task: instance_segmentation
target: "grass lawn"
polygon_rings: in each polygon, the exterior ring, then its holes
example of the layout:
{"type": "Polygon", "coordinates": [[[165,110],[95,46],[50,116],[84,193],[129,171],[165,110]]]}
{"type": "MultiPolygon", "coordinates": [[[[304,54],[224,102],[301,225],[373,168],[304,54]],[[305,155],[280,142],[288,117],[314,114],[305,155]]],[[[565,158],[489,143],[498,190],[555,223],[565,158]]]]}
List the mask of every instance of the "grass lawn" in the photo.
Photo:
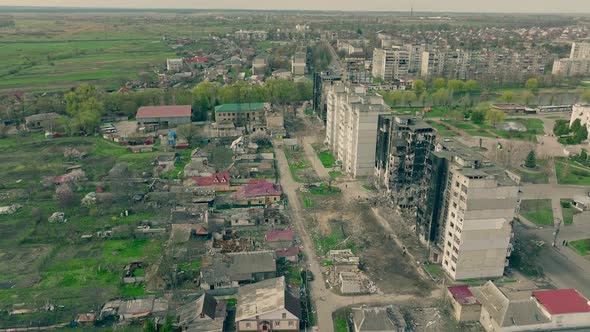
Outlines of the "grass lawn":
{"type": "Polygon", "coordinates": [[[584,256],[590,254],[590,239],[583,239],[581,240],[569,241],[568,246],[570,247],[581,255],[584,256]]]}
{"type": "Polygon", "coordinates": [[[322,164],[325,168],[329,168],[334,167],[336,163],[336,159],[329,151],[318,152],[318,156],[322,164]]]}
{"type": "Polygon", "coordinates": [[[556,172],[559,185],[560,184],[564,184],[581,185],[590,186],[590,169],[585,167],[579,166],[575,164],[571,161],[565,158],[556,158],[555,163],[556,172]]]}
{"type": "Polygon", "coordinates": [[[520,208],[520,214],[530,221],[538,225],[543,225],[548,226],[553,225],[554,221],[552,208],[550,199],[541,199],[537,200],[522,200],[520,208]]]}
{"type": "Polygon", "coordinates": [[[573,208],[571,205],[571,200],[565,199],[561,199],[562,211],[563,222],[567,225],[572,224],[573,222],[573,218],[575,214],[579,213],[577,209],[573,208]]]}
{"type": "Polygon", "coordinates": [[[309,209],[313,208],[313,203],[312,199],[308,193],[302,193],[304,192],[300,193],[300,196],[303,203],[304,208],[309,209]]]}
{"type": "Polygon", "coordinates": [[[434,264],[427,264],[429,265],[424,265],[423,267],[433,278],[437,280],[441,280],[444,276],[444,272],[441,266],[442,265],[434,264]]]}
{"type": "Polygon", "coordinates": [[[437,132],[437,136],[442,137],[456,137],[460,135],[456,132],[451,130],[438,130],[437,132]]]}
{"type": "Polygon", "coordinates": [[[467,133],[472,136],[477,136],[493,138],[495,137],[494,135],[487,131],[479,129],[475,129],[477,130],[466,130],[467,133]]]}
{"type": "Polygon", "coordinates": [[[441,118],[443,117],[451,111],[447,108],[443,107],[433,107],[429,112],[425,114],[425,117],[428,118],[441,118]]]}
{"type": "Polygon", "coordinates": [[[443,121],[457,128],[464,130],[474,130],[478,128],[471,123],[466,121],[448,120],[443,121]]]}
{"type": "Polygon", "coordinates": [[[299,182],[303,182],[302,176],[311,166],[307,161],[304,156],[302,152],[296,151],[292,151],[288,149],[284,149],[285,154],[289,167],[291,173],[294,181],[299,182]]]}
{"type": "Polygon", "coordinates": [[[325,256],[330,250],[343,249],[350,249],[354,252],[356,249],[355,245],[349,241],[346,241],[348,237],[345,235],[343,227],[341,223],[334,221],[330,221],[330,227],[331,231],[330,235],[323,235],[316,233],[312,233],[312,240],[314,243],[314,247],[320,256],[325,256]]]}
{"type": "Polygon", "coordinates": [[[330,171],[329,174],[332,179],[335,179],[342,176],[344,174],[340,171],[330,171]]]}

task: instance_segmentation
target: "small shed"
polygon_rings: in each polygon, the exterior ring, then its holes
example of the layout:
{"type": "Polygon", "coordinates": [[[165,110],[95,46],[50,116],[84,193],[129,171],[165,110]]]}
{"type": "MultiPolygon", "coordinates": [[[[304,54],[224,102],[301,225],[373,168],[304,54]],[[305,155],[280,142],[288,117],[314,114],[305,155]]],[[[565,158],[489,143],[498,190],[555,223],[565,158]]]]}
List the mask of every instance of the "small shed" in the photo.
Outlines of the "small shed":
{"type": "Polygon", "coordinates": [[[572,206],[577,209],[581,211],[586,211],[590,210],[590,197],[588,196],[575,196],[572,202],[572,206]]]}
{"type": "Polygon", "coordinates": [[[459,285],[455,286],[451,286],[447,288],[447,295],[450,300],[452,306],[455,319],[460,322],[477,321],[480,319],[481,309],[481,304],[471,291],[469,285],[459,285]]]}

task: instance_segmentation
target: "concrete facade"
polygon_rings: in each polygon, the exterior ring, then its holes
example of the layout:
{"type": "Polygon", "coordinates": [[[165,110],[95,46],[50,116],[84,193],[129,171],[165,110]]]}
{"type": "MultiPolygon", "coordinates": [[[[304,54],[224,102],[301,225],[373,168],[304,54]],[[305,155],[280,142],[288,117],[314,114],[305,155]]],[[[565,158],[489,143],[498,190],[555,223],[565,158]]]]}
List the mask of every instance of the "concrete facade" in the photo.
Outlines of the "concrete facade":
{"type": "Polygon", "coordinates": [[[306,69],[306,53],[302,51],[298,51],[292,58],[292,74],[295,75],[305,75],[306,69]]]}
{"type": "Polygon", "coordinates": [[[577,104],[572,107],[572,111],[570,119],[570,127],[574,122],[575,120],[579,119],[581,123],[581,125],[584,125],[590,129],[590,105],[583,105],[577,104]]]}
{"type": "Polygon", "coordinates": [[[386,82],[397,80],[407,77],[410,71],[410,53],[398,47],[389,49],[382,49],[378,48],[374,49],[373,55],[372,74],[374,78],[379,78],[386,82]]]}
{"type": "Polygon", "coordinates": [[[572,43],[572,46],[570,54],[570,58],[575,59],[590,59],[590,43],[572,43]]]}
{"type": "Polygon", "coordinates": [[[555,60],[553,64],[552,75],[560,75],[568,77],[573,76],[584,76],[590,74],[590,43],[572,43],[570,57],[561,59],[555,60]]]}
{"type": "Polygon", "coordinates": [[[326,141],[326,142],[342,165],[342,170],[354,177],[370,175],[373,171],[375,160],[375,149],[377,138],[377,125],[379,115],[390,113],[389,108],[384,105],[382,96],[367,94],[364,87],[349,85],[336,81],[327,91],[326,141]]]}
{"type": "Polygon", "coordinates": [[[502,276],[512,249],[511,240],[513,236],[512,223],[520,203],[519,192],[519,185],[508,176],[504,170],[494,165],[480,155],[454,142],[443,142],[437,149],[448,149],[451,153],[447,179],[443,196],[446,203],[443,210],[440,242],[443,249],[442,267],[453,280],[462,280],[474,278],[490,278],[502,276]]]}

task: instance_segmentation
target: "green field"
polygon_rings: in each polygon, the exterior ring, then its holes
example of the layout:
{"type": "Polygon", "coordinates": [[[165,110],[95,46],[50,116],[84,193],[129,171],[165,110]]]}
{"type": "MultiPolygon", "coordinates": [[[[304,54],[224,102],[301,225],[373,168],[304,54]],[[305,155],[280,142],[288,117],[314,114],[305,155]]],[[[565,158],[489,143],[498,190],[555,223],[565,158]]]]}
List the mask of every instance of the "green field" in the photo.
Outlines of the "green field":
{"type": "Polygon", "coordinates": [[[583,239],[581,240],[569,241],[568,246],[570,247],[578,253],[583,256],[590,254],[590,239],[583,239]]]}
{"type": "Polygon", "coordinates": [[[336,164],[336,159],[333,154],[327,151],[323,151],[318,153],[318,156],[322,164],[325,168],[331,168],[335,166],[336,164]]]}
{"type": "Polygon", "coordinates": [[[284,149],[285,155],[286,156],[290,171],[294,181],[299,182],[304,182],[306,174],[312,173],[315,174],[311,168],[311,166],[302,153],[298,151],[293,151],[288,149],[284,149]]]}
{"type": "Polygon", "coordinates": [[[32,320],[42,325],[71,321],[76,313],[99,309],[104,302],[114,297],[143,295],[146,291],[143,285],[123,286],[120,282],[124,266],[132,261],[143,260],[147,268],[136,272],[147,274],[151,265],[161,254],[162,239],[134,239],[133,230],[139,222],[161,216],[162,212],[151,208],[134,205],[130,217],[120,217],[120,213],[130,207],[127,191],[132,192],[145,190],[144,183],[130,184],[128,188],[119,185],[118,181],[111,182],[104,178],[115,164],[127,164],[130,178],[152,169],[155,153],[131,154],[127,149],[97,137],[75,137],[47,140],[41,134],[0,138],[0,152],[3,157],[0,163],[0,194],[5,198],[2,206],[18,203],[23,206],[16,214],[0,216],[0,234],[10,234],[0,238],[0,284],[9,283],[13,287],[0,289],[0,327],[27,325],[32,320]],[[71,166],[63,153],[65,149],[73,147],[86,153],[86,157],[76,162],[86,174],[87,179],[72,187],[72,204],[54,198],[55,187],[52,183],[47,187],[41,183],[42,179],[64,174],[66,168],[71,166]],[[95,189],[99,181],[113,199],[92,207],[84,207],[79,204],[81,198],[95,189]],[[29,315],[7,315],[8,311],[18,308],[37,310],[47,302],[64,308],[54,312],[39,311],[29,315]],[[49,223],[47,218],[55,211],[65,212],[67,223],[49,223]],[[98,238],[96,232],[115,229],[113,238],[98,238]],[[83,239],[81,235],[93,235],[91,239],[83,239]]]}
{"type": "Polygon", "coordinates": [[[547,199],[541,199],[537,200],[522,200],[520,208],[520,214],[530,221],[538,225],[552,226],[554,222],[552,209],[551,204],[551,200],[547,199]]]}
{"type": "Polygon", "coordinates": [[[571,206],[571,200],[566,199],[562,199],[560,200],[562,207],[562,215],[564,224],[568,225],[573,223],[573,218],[575,214],[580,213],[576,209],[571,206]]]}
{"type": "Polygon", "coordinates": [[[556,172],[559,184],[564,184],[581,185],[590,186],[590,168],[585,167],[577,164],[572,161],[565,158],[556,158],[555,163],[556,172]]]}

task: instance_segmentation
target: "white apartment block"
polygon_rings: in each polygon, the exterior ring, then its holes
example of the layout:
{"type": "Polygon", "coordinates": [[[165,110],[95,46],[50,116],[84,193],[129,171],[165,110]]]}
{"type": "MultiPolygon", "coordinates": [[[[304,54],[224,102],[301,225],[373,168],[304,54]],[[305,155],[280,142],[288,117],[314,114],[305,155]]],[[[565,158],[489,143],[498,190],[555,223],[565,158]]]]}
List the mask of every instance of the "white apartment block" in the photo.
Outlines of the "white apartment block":
{"type": "Polygon", "coordinates": [[[361,86],[348,85],[341,82],[337,82],[326,88],[327,103],[326,128],[326,142],[336,157],[342,164],[342,170],[354,177],[370,175],[374,168],[379,115],[390,113],[390,109],[385,105],[381,96],[372,94],[367,94],[365,88],[361,86]]]}
{"type": "Polygon", "coordinates": [[[441,239],[444,245],[443,249],[442,268],[455,280],[462,280],[474,278],[492,278],[502,276],[512,250],[511,241],[513,236],[512,227],[512,222],[519,206],[519,185],[508,177],[503,169],[497,167],[476,153],[460,153],[453,156],[449,166],[448,180],[444,194],[444,199],[448,201],[445,212],[443,233],[441,239]]]}
{"type": "Polygon", "coordinates": [[[585,125],[590,132],[590,105],[585,105],[577,104],[572,106],[572,112],[570,120],[570,126],[572,125],[575,120],[579,119],[581,123],[581,125],[585,125]]]}
{"type": "Polygon", "coordinates": [[[374,49],[372,65],[372,73],[373,77],[382,79],[383,81],[387,82],[407,77],[410,71],[410,52],[403,50],[399,47],[395,47],[390,49],[384,49],[376,48],[374,49]]]}
{"type": "Polygon", "coordinates": [[[572,46],[570,54],[570,58],[573,59],[590,59],[590,43],[572,43],[572,46]]]}
{"type": "Polygon", "coordinates": [[[563,59],[555,60],[553,64],[552,75],[562,75],[567,77],[574,76],[584,76],[590,74],[590,57],[588,58],[567,58],[563,59]]]}

